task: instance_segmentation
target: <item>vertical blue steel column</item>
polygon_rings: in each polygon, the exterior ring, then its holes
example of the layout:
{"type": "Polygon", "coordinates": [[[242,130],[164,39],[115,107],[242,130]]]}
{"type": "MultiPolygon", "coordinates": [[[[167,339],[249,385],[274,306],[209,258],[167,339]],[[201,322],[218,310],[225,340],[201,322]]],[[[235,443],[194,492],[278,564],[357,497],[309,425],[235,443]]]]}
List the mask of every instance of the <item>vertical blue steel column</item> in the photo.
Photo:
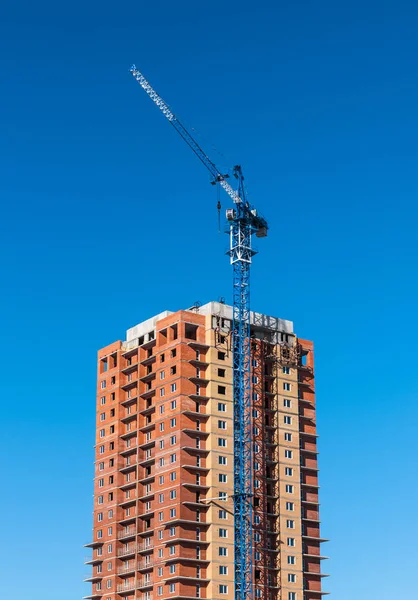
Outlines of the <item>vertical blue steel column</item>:
{"type": "Polygon", "coordinates": [[[234,534],[235,568],[235,600],[253,600],[253,450],[251,413],[250,344],[250,268],[253,252],[251,246],[252,226],[238,203],[236,217],[230,227],[230,253],[233,270],[233,381],[234,407],[234,517],[235,521],[234,534]]]}

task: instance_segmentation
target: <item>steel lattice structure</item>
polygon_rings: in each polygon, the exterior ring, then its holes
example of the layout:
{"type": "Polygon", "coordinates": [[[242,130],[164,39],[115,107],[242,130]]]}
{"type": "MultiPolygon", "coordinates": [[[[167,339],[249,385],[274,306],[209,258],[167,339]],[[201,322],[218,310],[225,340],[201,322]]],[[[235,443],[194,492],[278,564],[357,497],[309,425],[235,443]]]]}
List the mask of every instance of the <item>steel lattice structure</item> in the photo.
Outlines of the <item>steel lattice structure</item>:
{"type": "Polygon", "coordinates": [[[169,107],[134,65],[130,69],[133,76],[213,176],[213,183],[218,183],[234,201],[235,208],[227,210],[227,219],[229,223],[230,245],[229,255],[233,270],[233,372],[234,426],[234,539],[235,561],[235,600],[254,600],[253,580],[253,455],[250,365],[251,358],[250,337],[250,268],[254,251],[251,243],[253,233],[258,237],[266,237],[268,226],[265,219],[257,215],[257,211],[246,201],[243,174],[240,166],[234,167],[234,174],[238,181],[238,191],[234,190],[223,175],[177,118],[169,107]]]}

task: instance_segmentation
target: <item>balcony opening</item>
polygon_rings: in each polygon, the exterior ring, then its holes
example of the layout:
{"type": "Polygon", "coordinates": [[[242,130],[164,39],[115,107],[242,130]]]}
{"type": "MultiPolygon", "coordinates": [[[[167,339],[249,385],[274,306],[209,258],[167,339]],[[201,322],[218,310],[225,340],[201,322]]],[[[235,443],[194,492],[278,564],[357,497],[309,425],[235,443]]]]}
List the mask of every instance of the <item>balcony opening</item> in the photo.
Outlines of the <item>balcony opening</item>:
{"type": "Polygon", "coordinates": [[[159,337],[159,344],[162,345],[167,343],[167,329],[166,329],[159,331],[158,335],[159,337]]]}
{"type": "Polygon", "coordinates": [[[186,323],[185,326],[185,337],[188,339],[193,340],[197,340],[197,331],[198,327],[199,326],[188,323],[186,323]]]}
{"type": "Polygon", "coordinates": [[[175,324],[171,326],[172,339],[175,340],[178,338],[178,326],[179,325],[175,324]]]}

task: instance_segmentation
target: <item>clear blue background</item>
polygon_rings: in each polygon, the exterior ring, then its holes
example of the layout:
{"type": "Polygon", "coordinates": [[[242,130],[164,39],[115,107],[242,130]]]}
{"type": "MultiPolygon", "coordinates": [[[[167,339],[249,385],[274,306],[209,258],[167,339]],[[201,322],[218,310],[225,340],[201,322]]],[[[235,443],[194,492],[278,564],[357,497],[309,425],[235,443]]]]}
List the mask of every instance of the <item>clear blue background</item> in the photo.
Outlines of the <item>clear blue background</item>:
{"type": "MultiPolygon", "coordinates": [[[[418,398],[417,355],[417,305],[418,5],[412,1],[322,1],[79,2],[68,2],[17,2],[3,4],[0,17],[0,52],[1,338],[3,481],[1,563],[3,567],[2,598],[21,600],[75,600],[91,590],[82,580],[90,571],[82,565],[91,532],[96,350],[125,335],[125,329],[165,309],[175,310],[223,296],[231,301],[231,269],[223,253],[229,240],[217,232],[216,194],[203,167],[128,73],[133,61],[181,116],[221,168],[242,163],[251,199],[270,221],[270,237],[260,242],[253,269],[252,302],[256,310],[294,320],[297,335],[316,341],[322,532],[328,538],[325,588],[336,600],[415,599],[417,475],[416,428],[418,398]]],[[[223,208],[231,206],[223,194],[223,208]]]]}

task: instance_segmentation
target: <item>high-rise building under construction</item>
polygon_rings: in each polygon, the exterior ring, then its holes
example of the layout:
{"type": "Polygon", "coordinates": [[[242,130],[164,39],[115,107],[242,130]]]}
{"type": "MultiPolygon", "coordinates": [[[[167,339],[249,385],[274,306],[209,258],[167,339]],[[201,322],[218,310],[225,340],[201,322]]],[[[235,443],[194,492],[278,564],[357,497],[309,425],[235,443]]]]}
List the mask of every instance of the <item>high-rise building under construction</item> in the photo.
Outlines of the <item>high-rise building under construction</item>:
{"type": "MultiPolygon", "coordinates": [[[[93,539],[87,546],[92,548],[92,556],[85,561],[92,566],[92,592],[85,598],[108,600],[222,599],[232,600],[234,596],[234,457],[232,353],[231,348],[232,308],[220,302],[213,302],[174,313],[166,311],[128,330],[126,341],[118,341],[100,350],[98,356],[98,372],[93,539]]],[[[254,475],[253,516],[253,565],[254,598],[265,600],[316,600],[321,598],[321,539],[319,527],[317,448],[313,344],[296,336],[290,321],[251,312],[251,377],[254,475]]]]}

